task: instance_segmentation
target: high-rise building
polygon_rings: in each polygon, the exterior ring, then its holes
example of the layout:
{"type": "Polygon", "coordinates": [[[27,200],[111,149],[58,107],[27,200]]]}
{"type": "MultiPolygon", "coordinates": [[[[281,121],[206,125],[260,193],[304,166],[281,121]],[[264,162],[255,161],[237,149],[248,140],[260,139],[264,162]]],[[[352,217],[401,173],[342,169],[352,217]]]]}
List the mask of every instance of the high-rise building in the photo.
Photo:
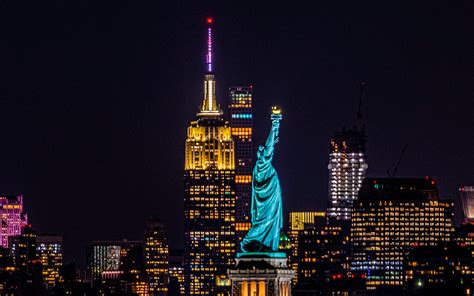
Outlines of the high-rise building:
{"type": "Polygon", "coordinates": [[[11,254],[9,249],[1,248],[0,246],[0,295],[17,295],[19,288],[19,277],[17,268],[14,263],[13,258],[11,254]]]}
{"type": "Polygon", "coordinates": [[[329,162],[328,168],[330,173],[329,178],[329,194],[328,217],[340,220],[350,220],[351,214],[351,208],[354,201],[357,197],[359,189],[365,176],[368,167],[366,159],[366,146],[367,138],[363,130],[359,130],[356,126],[352,129],[348,130],[343,129],[342,131],[335,134],[331,139],[329,162]]]}
{"type": "Polygon", "coordinates": [[[360,186],[368,168],[366,150],[367,137],[363,123],[362,112],[362,99],[364,83],[362,83],[361,88],[358,113],[357,114],[357,124],[351,129],[347,129],[343,128],[341,132],[336,132],[330,141],[329,166],[328,164],[329,176],[328,216],[330,219],[345,220],[350,220],[352,204],[357,197],[360,186]]]}
{"type": "Polygon", "coordinates": [[[229,123],[224,120],[223,113],[216,102],[215,81],[212,66],[212,19],[208,18],[208,39],[207,72],[204,77],[204,99],[196,120],[191,121],[187,131],[187,138],[185,143],[184,200],[185,222],[185,242],[184,255],[185,261],[186,295],[228,295],[230,291],[230,282],[227,276],[227,269],[233,266],[235,251],[235,181],[234,144],[229,123]]]}
{"type": "Polygon", "coordinates": [[[341,226],[326,224],[327,225],[317,226],[299,231],[298,238],[299,244],[297,250],[297,255],[296,259],[298,263],[298,285],[300,288],[324,290],[328,287],[331,280],[335,286],[337,282],[346,276],[342,265],[344,260],[343,256],[342,247],[344,243],[344,237],[341,226]]]}
{"type": "Polygon", "coordinates": [[[168,287],[169,250],[167,236],[162,222],[158,218],[152,217],[148,221],[145,233],[145,241],[144,245],[145,253],[145,268],[150,287],[150,295],[167,295],[168,287]]]}
{"type": "Polygon", "coordinates": [[[299,263],[298,256],[299,234],[306,229],[311,229],[318,225],[322,225],[326,223],[326,212],[319,211],[311,211],[307,212],[289,212],[289,226],[288,235],[290,238],[292,247],[291,254],[289,259],[289,263],[290,267],[294,270],[295,276],[293,279],[293,284],[297,284],[299,276],[298,273],[298,267],[299,263]]]}
{"type": "Polygon", "coordinates": [[[16,236],[21,235],[23,227],[27,226],[27,216],[23,209],[23,195],[0,195],[0,216],[1,222],[0,243],[0,247],[8,248],[8,238],[11,236],[16,236]]]}
{"type": "Polygon", "coordinates": [[[354,204],[352,211],[351,226],[351,271],[355,274],[363,274],[367,279],[367,288],[373,290],[380,286],[401,287],[404,283],[405,272],[404,267],[406,253],[416,247],[435,246],[441,242],[449,242],[454,234],[453,217],[453,201],[439,200],[436,181],[431,178],[366,178],[360,190],[358,198],[354,204]]]}
{"type": "Polygon", "coordinates": [[[474,186],[464,186],[460,188],[460,191],[461,197],[464,213],[464,217],[466,222],[474,222],[474,186]]]}
{"type": "Polygon", "coordinates": [[[94,286],[101,281],[103,272],[112,272],[124,270],[123,265],[128,253],[133,247],[142,246],[142,241],[133,241],[123,240],[121,241],[95,241],[88,247],[87,254],[87,265],[88,275],[94,286]]]}
{"type": "Polygon", "coordinates": [[[42,269],[43,277],[43,283],[46,289],[50,289],[57,286],[59,282],[60,278],[60,270],[63,263],[63,237],[59,235],[42,235],[37,237],[36,250],[37,254],[37,258],[41,263],[43,267],[42,269]]]}
{"type": "Polygon", "coordinates": [[[19,277],[19,295],[41,295],[43,290],[42,283],[42,265],[37,259],[36,244],[37,237],[36,233],[29,224],[23,228],[21,235],[13,236],[9,237],[10,253],[13,259],[14,264],[18,271],[19,277]]]}
{"type": "Polygon", "coordinates": [[[252,158],[253,154],[252,149],[252,128],[253,124],[252,103],[252,86],[245,87],[230,87],[229,92],[230,102],[229,106],[231,130],[235,145],[235,174],[236,206],[236,230],[239,242],[251,227],[250,219],[250,204],[252,189],[252,170],[253,165],[252,158]]]}

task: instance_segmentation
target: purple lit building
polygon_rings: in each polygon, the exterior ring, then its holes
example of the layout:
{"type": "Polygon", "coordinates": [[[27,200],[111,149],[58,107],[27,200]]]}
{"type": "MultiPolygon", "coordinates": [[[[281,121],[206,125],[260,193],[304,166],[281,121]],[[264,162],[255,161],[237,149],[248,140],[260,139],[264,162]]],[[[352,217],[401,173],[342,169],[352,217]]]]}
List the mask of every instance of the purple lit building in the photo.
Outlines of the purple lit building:
{"type": "Polygon", "coordinates": [[[0,195],[0,214],[1,224],[0,243],[0,247],[8,248],[8,241],[9,237],[13,236],[17,236],[22,234],[22,228],[27,225],[27,216],[23,209],[23,195],[0,195]]]}

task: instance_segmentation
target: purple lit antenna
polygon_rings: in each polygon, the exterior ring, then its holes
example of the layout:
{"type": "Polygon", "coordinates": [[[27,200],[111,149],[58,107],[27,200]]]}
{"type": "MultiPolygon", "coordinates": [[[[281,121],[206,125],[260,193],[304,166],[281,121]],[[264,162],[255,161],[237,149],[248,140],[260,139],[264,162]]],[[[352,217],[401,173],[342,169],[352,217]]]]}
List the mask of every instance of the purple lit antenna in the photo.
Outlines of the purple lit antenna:
{"type": "Polygon", "coordinates": [[[207,18],[208,30],[208,35],[207,54],[206,59],[207,69],[208,73],[212,73],[212,30],[211,26],[213,23],[213,18],[209,17],[207,18]]]}

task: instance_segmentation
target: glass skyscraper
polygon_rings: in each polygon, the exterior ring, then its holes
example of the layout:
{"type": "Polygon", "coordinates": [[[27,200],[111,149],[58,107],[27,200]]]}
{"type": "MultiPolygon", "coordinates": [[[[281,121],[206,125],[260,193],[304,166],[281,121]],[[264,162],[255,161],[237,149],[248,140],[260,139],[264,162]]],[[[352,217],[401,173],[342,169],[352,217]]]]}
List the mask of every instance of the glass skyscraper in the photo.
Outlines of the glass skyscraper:
{"type": "Polygon", "coordinates": [[[230,105],[229,103],[231,131],[235,145],[235,161],[236,219],[236,231],[240,241],[250,227],[250,204],[252,188],[252,172],[253,166],[252,157],[253,153],[252,148],[252,128],[253,124],[252,103],[252,85],[245,87],[231,87],[229,91],[230,105]]]}
{"type": "Polygon", "coordinates": [[[204,99],[196,119],[190,122],[185,143],[184,192],[185,232],[185,243],[184,250],[186,295],[230,295],[230,281],[227,277],[227,268],[234,266],[235,247],[235,178],[234,141],[231,134],[230,124],[224,120],[222,112],[216,101],[215,78],[212,69],[212,33],[211,29],[212,19],[208,19],[208,40],[207,71],[204,77],[204,99]]]}

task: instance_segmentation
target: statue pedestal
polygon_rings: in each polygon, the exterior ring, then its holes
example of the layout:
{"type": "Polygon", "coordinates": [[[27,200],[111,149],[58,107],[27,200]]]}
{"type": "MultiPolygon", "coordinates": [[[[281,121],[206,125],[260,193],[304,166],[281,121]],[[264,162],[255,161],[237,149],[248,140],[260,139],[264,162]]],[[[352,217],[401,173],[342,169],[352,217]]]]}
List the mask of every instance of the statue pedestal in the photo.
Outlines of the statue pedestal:
{"type": "Polygon", "coordinates": [[[237,253],[236,260],[236,267],[228,270],[228,275],[232,282],[232,296],[291,296],[291,281],[294,275],[293,270],[288,267],[286,254],[279,252],[250,252],[248,253],[237,253]]]}

